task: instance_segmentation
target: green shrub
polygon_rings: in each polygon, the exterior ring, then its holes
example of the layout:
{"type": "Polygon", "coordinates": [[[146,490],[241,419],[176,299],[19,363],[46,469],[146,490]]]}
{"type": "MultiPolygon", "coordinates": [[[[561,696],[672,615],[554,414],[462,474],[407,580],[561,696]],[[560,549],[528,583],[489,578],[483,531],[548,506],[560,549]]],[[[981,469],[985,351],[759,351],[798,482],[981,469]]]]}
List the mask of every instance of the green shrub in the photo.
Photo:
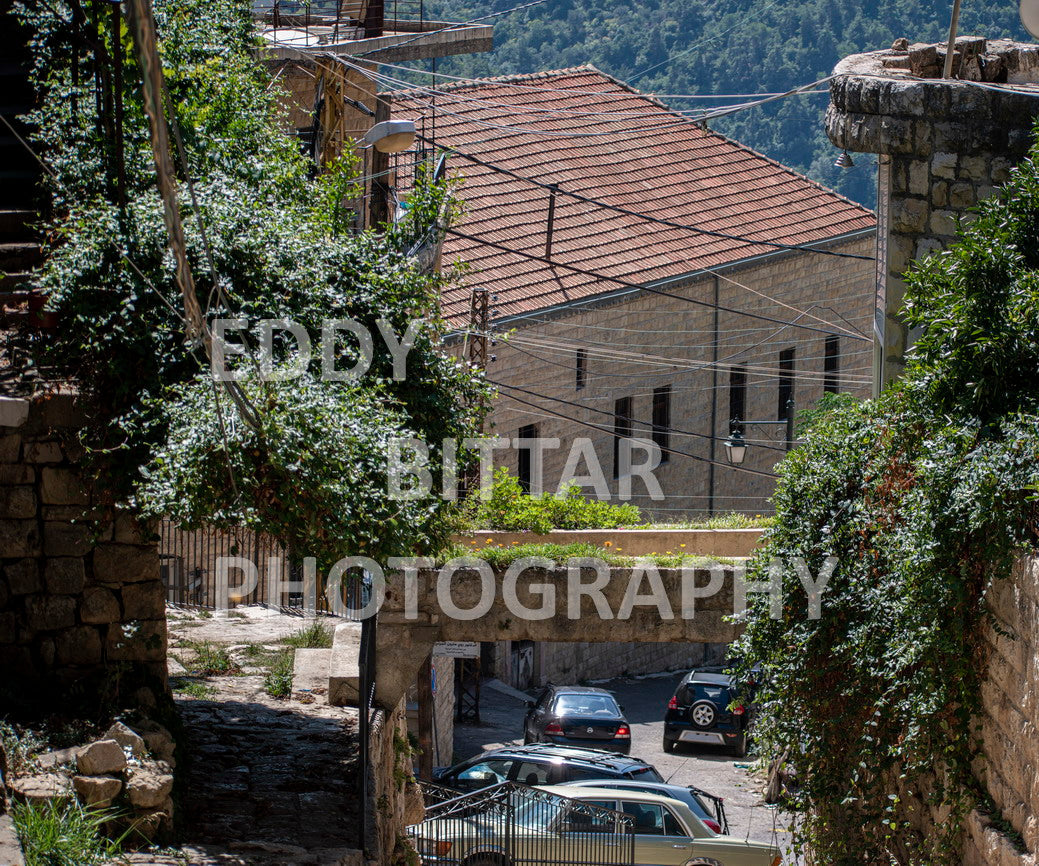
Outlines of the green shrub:
{"type": "Polygon", "coordinates": [[[319,621],[315,622],[282,639],[281,643],[296,648],[331,648],[333,641],[333,629],[328,625],[319,621]]]}
{"type": "Polygon", "coordinates": [[[288,698],[291,694],[295,653],[294,649],[287,649],[274,656],[264,680],[265,691],[271,696],[277,698],[288,698]]]}
{"type": "Polygon", "coordinates": [[[196,675],[202,676],[221,675],[233,675],[239,673],[240,669],[230,657],[226,648],[208,641],[191,642],[190,647],[196,656],[190,663],[190,670],[196,675]]]}
{"type": "Polygon", "coordinates": [[[510,474],[507,468],[502,467],[495,471],[492,494],[488,500],[479,502],[472,520],[474,528],[502,531],[529,531],[543,534],[555,529],[571,530],[586,529],[610,529],[641,524],[642,518],[639,509],[633,504],[615,504],[586,498],[576,485],[569,486],[562,495],[545,494],[532,496],[524,492],[518,480],[510,474]]]}
{"type": "Polygon", "coordinates": [[[74,799],[63,803],[55,802],[35,806],[16,804],[12,811],[13,821],[23,850],[26,866],[90,866],[108,861],[121,853],[120,841],[110,841],[102,836],[102,826],[114,816],[110,812],[84,809],[74,799]]]}
{"type": "Polygon", "coordinates": [[[745,634],[734,650],[749,678],[751,664],[761,664],[757,738],[763,755],[789,754],[797,769],[798,791],[788,804],[802,815],[795,832],[819,863],[959,864],[963,820],[973,807],[992,808],[975,772],[979,746],[976,729],[988,652],[984,633],[990,587],[1009,574],[1017,552],[1036,548],[1036,492],[1039,488],[1039,149],[1035,146],[1002,192],[980,206],[978,217],[949,249],[915,265],[907,277],[905,321],[922,333],[908,359],[904,376],[876,400],[858,403],[846,396],[827,396],[806,426],[802,444],[779,465],[775,523],[750,566],[750,579],[766,579],[773,559],[785,563],[783,609],[772,619],[768,598],[752,598],[745,634]],[[806,592],[792,560],[802,557],[814,577],[829,556],[837,562],[823,597],[822,617],[809,618],[806,592]],[[906,799],[924,800],[916,808],[945,807],[945,819],[924,834],[906,809],[906,799]]]}

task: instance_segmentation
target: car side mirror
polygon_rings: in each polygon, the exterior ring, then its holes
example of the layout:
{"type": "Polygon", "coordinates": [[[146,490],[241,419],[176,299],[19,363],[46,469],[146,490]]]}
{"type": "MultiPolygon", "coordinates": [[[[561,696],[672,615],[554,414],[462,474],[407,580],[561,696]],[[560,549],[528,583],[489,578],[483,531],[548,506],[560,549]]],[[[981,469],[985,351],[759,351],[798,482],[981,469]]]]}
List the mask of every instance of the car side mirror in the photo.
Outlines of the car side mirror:
{"type": "Polygon", "coordinates": [[[624,713],[625,709],[624,705],[618,705],[620,711],[624,713]]]}
{"type": "Polygon", "coordinates": [[[526,700],[525,703],[526,708],[531,709],[535,708],[535,702],[530,700],[526,700]]]}

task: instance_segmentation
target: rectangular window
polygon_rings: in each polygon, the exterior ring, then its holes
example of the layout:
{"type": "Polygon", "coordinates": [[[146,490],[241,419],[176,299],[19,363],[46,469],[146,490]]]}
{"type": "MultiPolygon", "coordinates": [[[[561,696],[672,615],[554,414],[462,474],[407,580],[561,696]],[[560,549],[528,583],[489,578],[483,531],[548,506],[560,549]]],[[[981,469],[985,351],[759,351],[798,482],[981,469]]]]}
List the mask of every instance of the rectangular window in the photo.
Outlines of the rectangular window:
{"type": "Polygon", "coordinates": [[[790,404],[794,398],[794,375],[795,349],[791,348],[779,352],[779,374],[777,419],[786,421],[791,411],[790,404]]]}
{"type": "Polygon", "coordinates": [[[575,390],[582,390],[586,383],[587,361],[587,354],[586,350],[580,349],[576,353],[576,367],[575,390]]]}
{"type": "Polygon", "coordinates": [[[825,341],[824,366],[824,392],[831,393],[837,393],[839,389],[840,357],[840,351],[839,336],[828,336],[825,341]]]}
{"type": "Polygon", "coordinates": [[[747,421],[746,413],[747,375],[745,365],[730,367],[729,386],[729,420],[747,421]]]}
{"type": "Polygon", "coordinates": [[[615,400],[614,425],[613,460],[613,478],[619,478],[621,473],[621,451],[620,444],[622,439],[631,437],[633,428],[632,413],[632,406],[633,402],[631,397],[625,397],[615,400]]]}
{"type": "MultiPolygon", "coordinates": [[[[517,458],[518,462],[517,473],[519,483],[524,492],[529,494],[531,491],[533,475],[533,451],[532,444],[519,443],[517,458]]],[[[532,440],[538,438],[538,428],[536,424],[519,427],[518,438],[522,440],[532,440]]]]}
{"type": "Polygon", "coordinates": [[[671,404],[671,386],[666,386],[653,389],[652,416],[652,438],[655,444],[661,449],[660,463],[668,462],[670,450],[671,404]]]}

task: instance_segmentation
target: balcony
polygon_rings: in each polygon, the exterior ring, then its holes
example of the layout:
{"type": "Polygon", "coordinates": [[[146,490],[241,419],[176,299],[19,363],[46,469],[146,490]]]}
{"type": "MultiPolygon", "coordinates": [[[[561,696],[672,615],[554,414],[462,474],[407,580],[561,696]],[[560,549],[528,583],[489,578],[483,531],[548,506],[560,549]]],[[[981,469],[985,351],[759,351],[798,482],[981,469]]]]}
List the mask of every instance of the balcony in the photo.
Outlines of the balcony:
{"type": "Polygon", "coordinates": [[[425,17],[424,0],[317,0],[309,3],[298,0],[255,0],[253,10],[262,36],[268,44],[268,57],[277,60],[301,60],[319,53],[349,56],[374,62],[393,63],[488,51],[493,47],[493,27],[489,25],[456,23],[429,20],[425,17]]]}

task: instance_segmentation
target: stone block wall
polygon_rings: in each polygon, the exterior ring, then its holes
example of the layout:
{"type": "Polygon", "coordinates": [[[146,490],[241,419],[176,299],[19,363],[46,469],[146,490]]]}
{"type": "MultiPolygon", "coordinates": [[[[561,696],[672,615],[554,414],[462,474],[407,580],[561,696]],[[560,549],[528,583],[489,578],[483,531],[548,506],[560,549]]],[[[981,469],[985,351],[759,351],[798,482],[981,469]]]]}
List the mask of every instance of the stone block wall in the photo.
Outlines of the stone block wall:
{"type": "Polygon", "coordinates": [[[558,684],[576,684],[584,680],[604,679],[622,676],[634,676],[692,668],[698,665],[714,663],[724,657],[724,645],[699,643],[679,644],[636,642],[609,642],[593,643],[576,642],[572,643],[541,643],[536,647],[540,660],[536,664],[538,686],[551,682],[558,684]]]}
{"type": "Polygon", "coordinates": [[[968,818],[963,856],[964,866],[1035,866],[1039,861],[1039,557],[1031,556],[1020,559],[1010,579],[995,583],[989,593],[989,604],[995,620],[984,629],[990,655],[981,693],[983,708],[979,724],[983,758],[978,767],[978,776],[1003,818],[1021,838],[1015,841],[994,823],[991,817],[975,812],[968,818]]]}
{"type": "Polygon", "coordinates": [[[73,394],[53,394],[29,400],[5,399],[0,418],[0,690],[58,701],[66,696],[91,701],[106,698],[128,704],[150,702],[166,691],[166,643],[165,594],[159,576],[158,551],[150,530],[125,514],[112,517],[98,507],[101,490],[93,490],[77,468],[81,455],[75,436],[83,420],[73,394]]]}
{"type": "Polygon", "coordinates": [[[886,384],[902,372],[905,352],[914,338],[900,317],[905,287],[902,277],[910,263],[948,246],[955,238],[958,221],[970,220],[970,211],[1008,179],[1010,168],[1026,154],[1032,142],[1032,125],[1039,116],[1039,93],[986,86],[992,84],[1018,84],[1039,82],[1039,46],[970,36],[957,39],[955,65],[959,78],[941,79],[939,61],[944,60],[944,45],[911,45],[901,39],[891,49],[846,57],[835,69],[825,127],[834,145],[853,151],[879,154],[877,270],[877,370],[886,384]]]}

